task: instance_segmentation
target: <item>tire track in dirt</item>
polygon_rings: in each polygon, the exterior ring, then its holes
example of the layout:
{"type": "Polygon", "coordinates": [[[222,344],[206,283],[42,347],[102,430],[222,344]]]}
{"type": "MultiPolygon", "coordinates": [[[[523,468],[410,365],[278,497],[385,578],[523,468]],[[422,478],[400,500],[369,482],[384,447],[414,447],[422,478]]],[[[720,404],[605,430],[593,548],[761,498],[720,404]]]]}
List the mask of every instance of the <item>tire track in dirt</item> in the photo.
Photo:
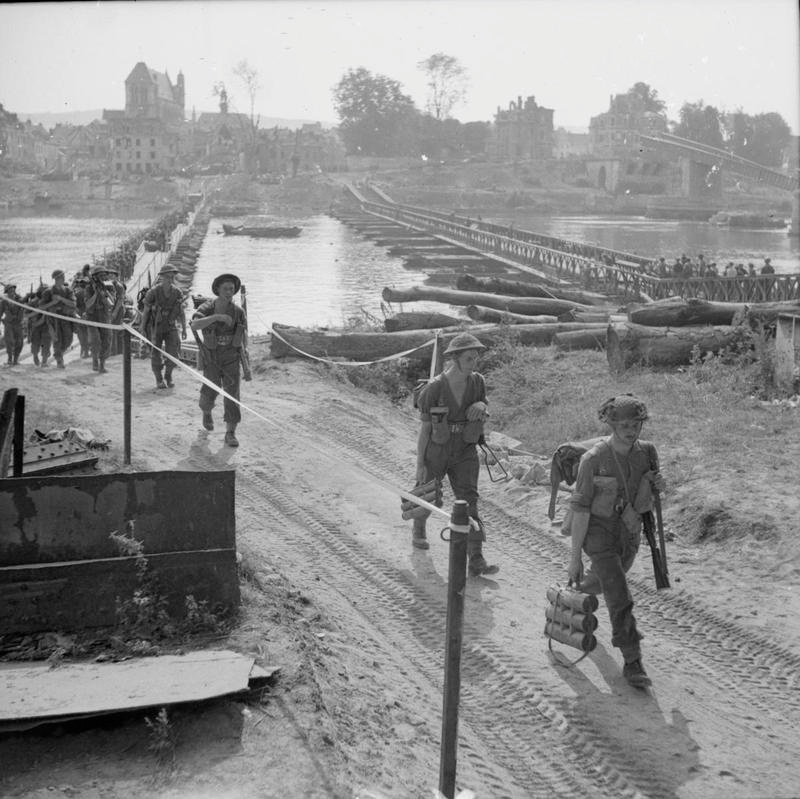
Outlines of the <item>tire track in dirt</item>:
{"type": "MultiPolygon", "coordinates": [[[[518,674],[518,666],[493,645],[481,644],[462,661],[462,698],[459,735],[462,740],[459,777],[467,785],[472,772],[493,797],[571,797],[585,793],[619,799],[640,796],[641,786],[634,787],[609,764],[608,751],[596,753],[601,741],[592,743],[579,733],[563,735],[567,720],[554,705],[528,687],[531,678],[518,674]],[[488,704],[500,722],[490,723],[486,713],[479,710],[488,704]],[[511,785],[504,774],[513,777],[511,785]]],[[[296,503],[280,485],[277,471],[273,480],[255,474],[242,465],[237,482],[237,496],[246,500],[250,510],[264,507],[264,499],[284,523],[280,540],[270,539],[270,550],[280,550],[296,562],[300,551],[310,573],[329,586],[347,585],[346,601],[389,642],[388,654],[406,682],[409,673],[423,675],[434,708],[441,701],[442,679],[440,659],[445,638],[446,598],[411,581],[405,573],[366,553],[361,545],[322,513],[296,503]]],[[[465,638],[478,639],[481,631],[465,619],[465,638]]],[[[646,795],[654,797],[671,795],[651,784],[646,795]]],[[[199,456],[193,462],[197,468],[217,467],[199,456]]],[[[331,458],[341,457],[330,449],[331,458]]]]}
{"type": "MultiPolygon", "coordinates": [[[[679,637],[681,642],[702,650],[702,657],[715,660],[727,671],[734,667],[737,679],[731,682],[731,689],[743,681],[762,690],[785,704],[788,699],[792,705],[800,709],[800,696],[793,691],[800,678],[800,657],[772,641],[698,606],[697,600],[682,590],[671,589],[669,593],[658,592],[648,584],[631,576],[630,581],[637,591],[637,608],[658,617],[654,625],[662,632],[679,637]]],[[[505,547],[509,542],[522,550],[511,554],[516,562],[528,557],[531,551],[549,563],[556,564],[562,569],[566,559],[566,545],[552,538],[534,537],[520,526],[520,522],[500,507],[492,497],[483,496],[481,515],[497,530],[502,530],[502,537],[498,536],[497,545],[505,547]]],[[[355,459],[370,463],[371,469],[383,480],[396,483],[398,479],[397,460],[379,456],[384,450],[361,428],[348,428],[337,445],[350,451],[355,459]]],[[[318,436],[333,428],[337,418],[341,426],[341,416],[321,411],[315,417],[326,423],[314,432],[318,436]]],[[[411,473],[414,464],[409,460],[407,473],[411,473]]]]}
{"type": "MultiPolygon", "coordinates": [[[[636,606],[654,618],[660,635],[668,636],[682,651],[685,669],[707,675],[710,683],[723,692],[729,707],[734,696],[742,713],[753,712],[754,707],[776,718],[785,718],[787,708],[797,709],[800,699],[793,689],[798,679],[798,657],[772,642],[696,606],[696,600],[682,592],[664,596],[637,580],[632,580],[642,597],[636,606]]],[[[512,556],[516,562],[524,562],[528,568],[535,568],[530,556],[532,552],[549,562],[564,563],[565,547],[547,538],[533,538],[512,518],[493,502],[484,498],[482,516],[495,529],[504,532],[494,545],[506,551],[510,542],[516,550],[512,556]]],[[[593,734],[591,719],[573,716],[565,709],[565,718],[584,731],[572,743],[577,747],[598,749],[600,762],[615,761],[618,769],[651,795],[660,795],[659,786],[653,784],[652,774],[633,770],[610,751],[600,732],[593,734]]],[[[339,435],[339,443],[354,457],[366,463],[382,480],[397,480],[397,460],[379,456],[384,450],[361,429],[348,428],[345,435],[339,435]]],[[[511,675],[504,674],[506,681],[512,685],[520,676],[528,684],[537,685],[536,676],[523,666],[511,664],[511,675]]],[[[502,665],[509,658],[496,658],[490,647],[480,644],[479,653],[495,661],[489,668],[495,673],[503,674],[502,665]]],[[[321,429],[332,431],[341,415],[323,412],[318,420],[326,422],[321,429]]]]}

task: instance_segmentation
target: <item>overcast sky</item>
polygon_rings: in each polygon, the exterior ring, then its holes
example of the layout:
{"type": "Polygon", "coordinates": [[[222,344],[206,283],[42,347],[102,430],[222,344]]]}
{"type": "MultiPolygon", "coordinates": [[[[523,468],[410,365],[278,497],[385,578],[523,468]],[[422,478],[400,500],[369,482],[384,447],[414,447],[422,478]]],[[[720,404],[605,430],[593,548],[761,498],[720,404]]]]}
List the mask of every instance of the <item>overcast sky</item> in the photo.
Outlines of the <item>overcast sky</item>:
{"type": "Polygon", "coordinates": [[[330,91],[348,68],[362,67],[398,81],[421,110],[426,106],[426,86],[418,62],[439,51],[458,58],[470,77],[467,100],[452,112],[461,121],[487,120],[518,96],[534,95],[539,104],[555,109],[554,125],[588,128],[589,118],[608,109],[609,95],[624,92],[639,80],[650,84],[667,104],[668,117],[676,119],[682,102],[702,100],[723,110],[741,109],[750,114],[777,110],[797,134],[800,130],[800,71],[797,0],[421,0],[384,0],[292,2],[163,2],[0,4],[0,101],[8,110],[32,113],[124,107],[124,80],[139,60],[175,79],[180,69],[185,74],[187,112],[217,109],[212,85],[223,80],[232,99],[232,110],[249,112],[249,97],[232,69],[244,58],[258,71],[261,84],[255,110],[265,116],[337,122],[330,91]]]}

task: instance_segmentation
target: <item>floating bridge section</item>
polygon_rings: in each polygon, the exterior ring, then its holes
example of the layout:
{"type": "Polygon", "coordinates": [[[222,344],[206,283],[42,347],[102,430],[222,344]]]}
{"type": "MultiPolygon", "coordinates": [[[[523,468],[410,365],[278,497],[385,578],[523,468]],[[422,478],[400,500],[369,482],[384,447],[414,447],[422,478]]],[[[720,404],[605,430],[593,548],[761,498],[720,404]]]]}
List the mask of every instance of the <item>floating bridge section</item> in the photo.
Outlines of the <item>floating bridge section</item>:
{"type": "Polygon", "coordinates": [[[396,223],[399,227],[426,233],[446,243],[455,244],[506,266],[518,266],[521,272],[532,272],[558,282],[566,282],[590,291],[636,299],[645,296],[655,300],[672,296],[697,297],[715,301],[758,302],[800,299],[800,274],[770,275],[751,277],[701,277],[685,279],[661,278],[654,275],[656,259],[543,235],[509,226],[495,224],[443,212],[395,202],[377,187],[370,184],[346,185],[346,188],[359,204],[363,212],[377,218],[396,223]]]}

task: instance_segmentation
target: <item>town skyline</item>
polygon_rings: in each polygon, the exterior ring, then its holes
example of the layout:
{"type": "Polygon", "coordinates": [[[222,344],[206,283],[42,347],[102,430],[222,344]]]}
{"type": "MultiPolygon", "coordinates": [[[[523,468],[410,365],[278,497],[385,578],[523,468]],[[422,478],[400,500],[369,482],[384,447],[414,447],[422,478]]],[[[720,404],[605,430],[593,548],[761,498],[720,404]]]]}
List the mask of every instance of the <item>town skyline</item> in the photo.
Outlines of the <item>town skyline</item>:
{"type": "Polygon", "coordinates": [[[676,2],[609,0],[591,4],[581,0],[557,4],[548,0],[487,3],[449,0],[429,3],[382,0],[373,3],[193,2],[10,4],[0,6],[0,47],[4,69],[0,70],[0,101],[8,111],[36,114],[121,107],[125,77],[139,60],[175,79],[180,70],[186,78],[186,113],[215,110],[214,84],[225,83],[233,111],[249,113],[250,103],[244,86],[232,71],[244,59],[257,71],[260,83],[254,111],[262,116],[337,124],[331,89],[348,69],[360,66],[398,81],[420,110],[426,106],[425,77],[417,62],[438,51],[453,55],[465,67],[470,79],[465,102],[455,107],[452,115],[461,121],[490,120],[511,101],[533,94],[540,105],[555,109],[554,126],[588,130],[590,118],[607,110],[609,97],[626,91],[639,80],[648,83],[665,103],[668,119],[676,120],[683,103],[701,100],[722,110],[781,114],[797,136],[800,129],[800,68],[796,4],[792,0],[676,2]],[[41,41],[48,41],[47,57],[42,58],[41,41]]]}

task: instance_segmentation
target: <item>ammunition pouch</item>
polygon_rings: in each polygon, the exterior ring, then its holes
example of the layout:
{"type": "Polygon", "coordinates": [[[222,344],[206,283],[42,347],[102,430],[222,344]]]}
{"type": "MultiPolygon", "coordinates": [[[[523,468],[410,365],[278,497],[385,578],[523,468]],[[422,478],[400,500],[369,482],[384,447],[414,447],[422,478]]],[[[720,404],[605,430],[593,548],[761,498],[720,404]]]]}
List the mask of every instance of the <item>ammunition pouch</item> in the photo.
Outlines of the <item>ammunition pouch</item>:
{"type": "Polygon", "coordinates": [[[448,423],[448,415],[449,409],[445,406],[439,406],[430,408],[431,426],[431,439],[433,443],[440,445],[446,444],[450,438],[450,426],[448,423]]]}

